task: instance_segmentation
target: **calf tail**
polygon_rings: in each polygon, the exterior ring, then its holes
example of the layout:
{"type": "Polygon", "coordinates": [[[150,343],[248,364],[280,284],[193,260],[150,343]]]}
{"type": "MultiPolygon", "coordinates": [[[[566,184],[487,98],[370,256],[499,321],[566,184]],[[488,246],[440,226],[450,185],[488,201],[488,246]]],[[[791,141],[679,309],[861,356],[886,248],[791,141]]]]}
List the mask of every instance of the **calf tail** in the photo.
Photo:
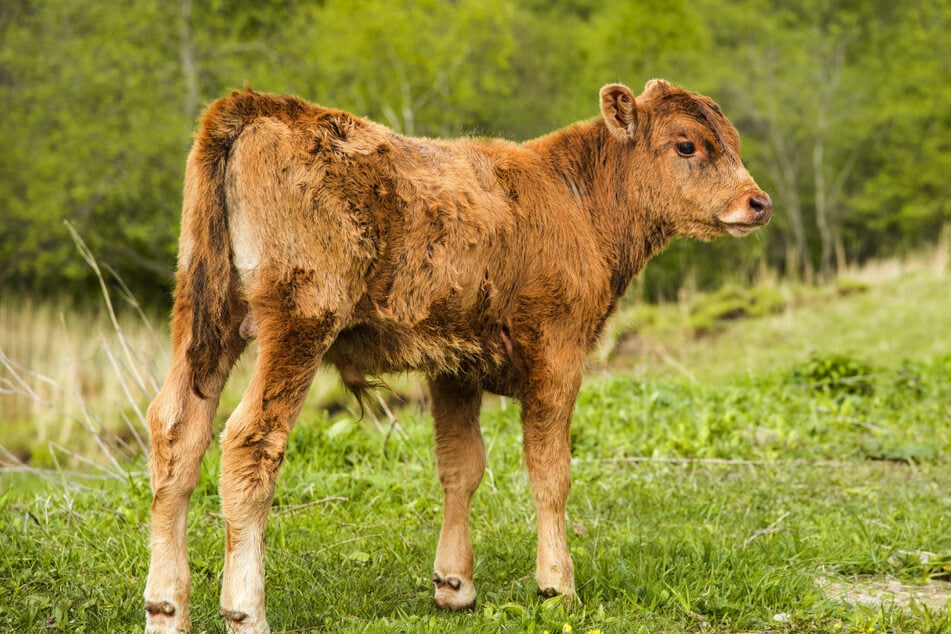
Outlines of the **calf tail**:
{"type": "Polygon", "coordinates": [[[225,176],[231,148],[245,126],[260,117],[271,116],[294,118],[304,106],[304,102],[291,97],[277,97],[244,89],[214,102],[204,114],[187,162],[173,322],[174,346],[187,346],[186,357],[189,365],[191,387],[199,397],[206,398],[203,388],[206,379],[213,374],[221,361],[225,338],[236,328],[243,314],[242,304],[229,236],[225,176]]]}

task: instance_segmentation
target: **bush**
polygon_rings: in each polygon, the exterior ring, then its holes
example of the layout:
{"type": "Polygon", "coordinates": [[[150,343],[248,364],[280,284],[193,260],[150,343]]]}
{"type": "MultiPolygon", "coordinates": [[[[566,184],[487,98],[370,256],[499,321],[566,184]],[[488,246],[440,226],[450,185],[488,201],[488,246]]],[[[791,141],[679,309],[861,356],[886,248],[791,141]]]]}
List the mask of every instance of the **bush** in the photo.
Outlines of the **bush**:
{"type": "Polygon", "coordinates": [[[874,369],[862,361],[843,354],[833,354],[824,356],[815,356],[808,361],[794,368],[790,375],[791,382],[818,391],[827,393],[869,396],[875,391],[870,379],[875,373],[874,369]]]}
{"type": "Polygon", "coordinates": [[[689,325],[694,334],[704,335],[716,332],[724,322],[749,317],[759,317],[778,312],[784,309],[787,303],[777,288],[769,286],[763,286],[744,288],[729,283],[717,291],[699,300],[692,308],[689,325]]]}
{"type": "Polygon", "coordinates": [[[846,278],[838,278],[835,283],[835,290],[838,296],[845,296],[858,293],[863,293],[869,290],[869,284],[857,280],[846,278]]]}

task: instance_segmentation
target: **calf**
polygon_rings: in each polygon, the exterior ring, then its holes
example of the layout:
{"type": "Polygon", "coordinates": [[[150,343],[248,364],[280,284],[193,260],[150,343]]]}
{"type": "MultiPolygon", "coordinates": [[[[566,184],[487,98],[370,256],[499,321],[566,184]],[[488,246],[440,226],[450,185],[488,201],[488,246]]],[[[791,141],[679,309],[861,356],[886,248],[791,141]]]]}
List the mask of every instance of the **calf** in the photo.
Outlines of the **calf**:
{"type": "Polygon", "coordinates": [[[251,383],[222,433],[221,497],[227,536],[220,610],[232,632],[265,632],[263,533],[287,439],[320,361],[332,363],[356,393],[371,385],[365,377],[393,371],[418,370],[426,375],[432,398],[438,478],[444,492],[444,516],[435,559],[435,602],[442,607],[460,610],[474,605],[473,558],[468,529],[469,502],[483,475],[486,458],[478,420],[483,390],[520,400],[525,461],[537,509],[538,537],[536,577],[541,594],[575,596],[573,568],[566,541],[565,506],[569,488],[569,426],[586,356],[634,274],[676,235],[707,239],[723,234],[742,236],[769,220],[772,204],[741,163],[738,134],[711,99],[653,79],[637,98],[625,85],[609,84],[600,90],[601,116],[521,144],[491,139],[430,140],[404,137],[366,119],[287,97],[239,90],[213,103],[204,116],[188,161],[172,329],[173,359],[167,381],[150,407],[152,510],[151,565],[145,592],[148,632],[189,630],[189,575],[185,539],[187,509],[225,378],[251,336],[260,341],[251,383]]]}

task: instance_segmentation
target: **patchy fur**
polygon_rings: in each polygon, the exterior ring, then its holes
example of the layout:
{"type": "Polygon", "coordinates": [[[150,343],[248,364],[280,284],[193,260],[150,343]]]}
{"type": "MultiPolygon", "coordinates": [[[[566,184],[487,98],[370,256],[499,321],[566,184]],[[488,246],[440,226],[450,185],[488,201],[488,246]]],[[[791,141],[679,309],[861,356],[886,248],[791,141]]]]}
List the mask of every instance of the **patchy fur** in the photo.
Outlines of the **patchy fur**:
{"type": "Polygon", "coordinates": [[[239,90],[211,105],[202,120],[186,171],[179,269],[172,324],[174,359],[167,382],[149,411],[152,440],[153,531],[151,567],[146,591],[148,632],[188,630],[188,573],[183,520],[224,380],[249,337],[258,338],[261,347],[249,389],[223,431],[221,493],[228,534],[221,608],[231,632],[261,632],[267,629],[263,608],[263,530],[285,444],[319,362],[333,363],[355,394],[375,385],[367,376],[416,369],[430,378],[439,478],[445,492],[445,514],[435,564],[436,603],[455,610],[470,606],[475,598],[468,528],[468,505],[486,464],[477,417],[483,390],[521,399],[526,463],[538,511],[537,577],[541,593],[575,595],[564,525],[564,506],[570,482],[568,431],[585,358],[633,276],[676,235],[706,239],[727,233],[739,236],[768,221],[772,203],[741,165],[738,133],[710,99],[653,79],[639,97],[618,83],[601,90],[601,116],[522,144],[494,139],[423,140],[402,136],[369,120],[288,97],[239,90]]]}

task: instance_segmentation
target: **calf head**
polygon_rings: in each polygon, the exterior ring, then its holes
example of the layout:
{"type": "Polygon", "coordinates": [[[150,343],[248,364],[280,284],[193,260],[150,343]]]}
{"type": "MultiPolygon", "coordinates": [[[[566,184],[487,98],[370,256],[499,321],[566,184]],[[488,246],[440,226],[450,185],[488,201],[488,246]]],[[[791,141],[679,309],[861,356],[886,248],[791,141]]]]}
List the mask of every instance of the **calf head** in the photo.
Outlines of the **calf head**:
{"type": "Polygon", "coordinates": [[[636,202],[676,234],[699,239],[709,239],[725,234],[739,237],[768,222],[773,208],[771,199],[755,182],[742,163],[737,131],[712,100],[702,95],[680,89],[665,81],[656,79],[648,82],[642,94],[635,97],[629,88],[620,84],[609,84],[600,91],[602,116],[613,138],[622,145],[631,163],[631,193],[636,202]]]}

